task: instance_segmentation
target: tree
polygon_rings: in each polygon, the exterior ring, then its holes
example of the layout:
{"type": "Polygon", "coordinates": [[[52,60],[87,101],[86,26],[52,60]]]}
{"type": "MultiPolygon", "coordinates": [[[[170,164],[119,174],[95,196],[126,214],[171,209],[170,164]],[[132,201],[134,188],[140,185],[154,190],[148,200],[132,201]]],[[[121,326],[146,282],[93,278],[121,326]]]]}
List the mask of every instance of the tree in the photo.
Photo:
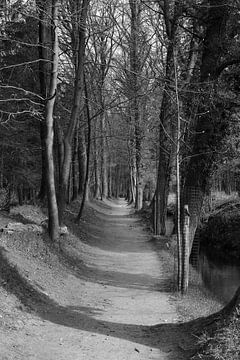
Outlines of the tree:
{"type": "MultiPolygon", "coordinates": [[[[186,158],[187,162],[183,183],[183,204],[188,206],[190,221],[189,227],[188,246],[187,252],[191,252],[194,237],[199,221],[204,198],[210,187],[210,181],[213,169],[218,153],[220,150],[229,125],[229,118],[232,110],[235,111],[230,100],[225,96],[221,96],[221,92],[223,88],[224,69],[238,61],[235,54],[231,54],[230,48],[236,43],[236,39],[233,35],[230,21],[232,17],[233,9],[231,5],[222,0],[210,0],[208,3],[205,33],[201,60],[199,68],[200,94],[193,124],[191,125],[191,129],[194,133],[189,156],[186,158]]],[[[183,284],[186,283],[187,274],[183,272],[183,284]]],[[[188,262],[190,259],[186,256],[184,261],[188,262]]],[[[226,81],[225,86],[230,87],[226,81]]],[[[183,286],[184,292],[187,286],[183,286]]]]}
{"type": "Polygon", "coordinates": [[[79,212],[76,220],[78,221],[81,219],[85,203],[88,198],[89,184],[90,161],[91,141],[91,122],[90,109],[88,99],[88,93],[86,80],[84,75],[85,98],[85,103],[87,116],[88,124],[88,133],[87,152],[86,171],[85,176],[84,183],[82,200],[79,212]]]}
{"type": "MultiPolygon", "coordinates": [[[[53,149],[54,123],[53,114],[57,88],[58,66],[58,14],[59,4],[58,0],[53,0],[49,7],[48,1],[41,4],[40,11],[40,22],[39,24],[42,44],[51,44],[52,54],[51,74],[49,76],[49,86],[48,88],[45,82],[44,86],[47,94],[45,109],[45,147],[46,175],[48,206],[48,215],[49,219],[48,226],[49,233],[52,241],[57,241],[59,234],[58,210],[56,194],[54,170],[53,149]],[[46,20],[47,20],[47,25],[48,29],[46,29],[46,20]],[[46,18],[45,14],[48,14],[47,19],[46,18]]],[[[42,59],[46,61],[50,59],[42,52],[42,59]]]]}
{"type": "MultiPolygon", "coordinates": [[[[52,30],[50,25],[49,27],[49,18],[51,18],[51,2],[47,3],[42,0],[37,0],[36,3],[39,10],[39,44],[38,48],[39,52],[39,79],[40,93],[44,103],[45,99],[47,99],[50,80],[51,66],[50,59],[51,61],[51,52],[52,30]]],[[[38,196],[40,200],[44,200],[47,190],[47,183],[46,174],[47,172],[45,167],[47,162],[46,155],[45,138],[46,140],[46,125],[44,121],[40,121],[40,134],[41,142],[42,158],[41,165],[42,163],[41,184],[39,194],[38,196]]]]}
{"type": "Polygon", "coordinates": [[[192,244],[197,225],[199,220],[203,199],[209,185],[210,176],[217,150],[225,134],[227,120],[222,104],[217,100],[216,95],[217,84],[219,75],[217,70],[221,64],[221,60],[224,55],[224,45],[226,40],[227,22],[229,15],[229,9],[227,4],[222,0],[210,0],[207,21],[207,25],[205,35],[200,69],[201,99],[197,111],[194,130],[195,133],[192,150],[189,160],[184,181],[183,199],[185,204],[188,204],[190,215],[190,249],[192,244]]]}
{"type": "Polygon", "coordinates": [[[0,150],[2,155],[1,166],[1,185],[6,189],[8,188],[15,197],[19,196],[19,201],[34,201],[40,178],[39,171],[40,155],[39,150],[38,127],[41,120],[41,114],[43,106],[42,102],[42,98],[39,94],[39,86],[37,74],[38,61],[37,42],[37,22],[34,16],[35,10],[30,6],[25,6],[21,0],[16,3],[4,3],[2,7],[1,28],[0,34],[1,38],[0,83],[1,94],[0,97],[0,125],[1,129],[0,146],[0,150]]]}
{"type": "Polygon", "coordinates": [[[157,181],[155,196],[155,209],[154,220],[155,222],[154,227],[156,235],[165,234],[165,221],[167,209],[167,200],[169,192],[169,183],[176,141],[176,123],[175,118],[177,113],[176,110],[176,100],[173,86],[175,77],[174,62],[174,57],[177,52],[176,48],[176,44],[178,37],[178,25],[180,17],[182,13],[182,1],[173,1],[170,5],[167,0],[165,0],[163,6],[159,5],[163,10],[167,38],[168,40],[166,52],[165,79],[164,87],[160,112],[159,151],[159,159],[157,181]]]}
{"type": "Polygon", "coordinates": [[[79,120],[80,113],[83,102],[83,74],[85,54],[86,36],[86,26],[87,14],[90,0],[82,0],[84,1],[79,1],[75,4],[74,2],[70,1],[71,6],[74,14],[77,14],[77,38],[74,45],[77,45],[75,74],[74,87],[73,101],[70,118],[63,142],[64,144],[64,154],[61,172],[59,182],[59,197],[58,201],[59,211],[59,220],[62,224],[62,217],[66,202],[70,170],[71,163],[72,157],[72,142],[76,128],[77,123],[79,120]]]}

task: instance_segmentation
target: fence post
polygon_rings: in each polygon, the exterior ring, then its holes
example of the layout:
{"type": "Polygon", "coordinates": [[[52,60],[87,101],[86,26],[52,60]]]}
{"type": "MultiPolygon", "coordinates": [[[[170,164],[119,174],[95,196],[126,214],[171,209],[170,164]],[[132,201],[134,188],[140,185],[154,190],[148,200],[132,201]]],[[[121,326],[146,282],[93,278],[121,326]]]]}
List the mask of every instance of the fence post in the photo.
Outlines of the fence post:
{"type": "Polygon", "coordinates": [[[182,242],[183,246],[183,250],[182,277],[182,285],[181,290],[183,294],[187,292],[188,288],[189,278],[189,259],[190,255],[189,242],[189,234],[190,220],[190,216],[189,212],[188,205],[184,205],[184,218],[182,242]]]}

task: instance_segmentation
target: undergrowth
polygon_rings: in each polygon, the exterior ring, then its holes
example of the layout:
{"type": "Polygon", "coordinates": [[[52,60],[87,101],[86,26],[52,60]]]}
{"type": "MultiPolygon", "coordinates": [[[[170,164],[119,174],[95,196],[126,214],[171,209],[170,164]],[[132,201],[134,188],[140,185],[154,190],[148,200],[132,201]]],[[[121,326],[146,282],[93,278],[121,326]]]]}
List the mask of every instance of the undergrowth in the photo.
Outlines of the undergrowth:
{"type": "Polygon", "coordinates": [[[228,324],[218,330],[211,336],[209,332],[204,332],[201,336],[199,340],[199,345],[201,346],[201,350],[199,352],[192,360],[240,360],[240,321],[239,317],[235,316],[228,324]]]}

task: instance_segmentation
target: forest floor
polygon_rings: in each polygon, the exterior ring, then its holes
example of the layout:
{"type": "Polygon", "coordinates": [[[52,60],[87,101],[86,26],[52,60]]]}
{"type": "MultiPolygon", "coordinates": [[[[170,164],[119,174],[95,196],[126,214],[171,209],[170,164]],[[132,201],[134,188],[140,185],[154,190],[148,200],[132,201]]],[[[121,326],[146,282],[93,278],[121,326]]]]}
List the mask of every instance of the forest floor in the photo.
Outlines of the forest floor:
{"type": "MultiPolygon", "coordinates": [[[[3,232],[0,239],[0,360],[138,360],[185,360],[195,353],[197,338],[195,332],[200,321],[193,319],[211,312],[219,306],[212,302],[208,302],[203,295],[189,293],[184,299],[173,294],[172,290],[173,278],[173,271],[167,244],[163,242],[161,246],[156,244],[140,219],[123,200],[92,203],[86,210],[83,220],[77,225],[73,221],[77,208],[71,207],[66,214],[65,222],[71,232],[61,237],[59,249],[51,245],[45,236],[34,233],[19,233],[7,234],[3,232]]],[[[22,207],[17,214],[0,214],[0,226],[4,226],[10,221],[36,222],[44,216],[38,208],[22,207]]]]}

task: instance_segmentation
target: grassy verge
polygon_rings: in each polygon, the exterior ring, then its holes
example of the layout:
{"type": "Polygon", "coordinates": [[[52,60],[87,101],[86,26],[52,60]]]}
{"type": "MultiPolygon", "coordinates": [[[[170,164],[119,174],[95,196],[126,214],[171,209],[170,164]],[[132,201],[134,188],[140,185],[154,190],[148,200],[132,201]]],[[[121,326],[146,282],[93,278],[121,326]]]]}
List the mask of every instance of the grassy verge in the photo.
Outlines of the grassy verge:
{"type": "MultiPolygon", "coordinates": [[[[155,249],[158,254],[160,260],[164,265],[164,269],[169,275],[169,284],[173,293],[172,300],[177,307],[180,319],[183,321],[190,321],[199,317],[207,316],[219,310],[224,305],[206,289],[204,285],[200,274],[190,265],[189,278],[189,288],[187,294],[183,296],[176,292],[177,274],[177,244],[176,235],[171,236],[163,236],[157,237],[153,236],[153,244],[155,249]]],[[[139,214],[143,219],[146,225],[148,231],[152,232],[151,221],[152,212],[150,208],[146,208],[139,213],[139,214]]]]}
{"type": "Polygon", "coordinates": [[[240,356],[240,322],[239,318],[235,316],[228,324],[215,331],[213,335],[212,333],[205,330],[199,339],[199,345],[201,346],[201,350],[191,359],[194,360],[239,360],[240,356]]]}
{"type": "MultiPolygon", "coordinates": [[[[219,328],[213,330],[213,326],[201,328],[202,320],[197,320],[195,329],[197,330],[195,354],[190,360],[240,360],[240,322],[239,318],[235,316],[231,321],[222,325],[219,324],[219,328]]],[[[220,310],[223,306],[205,287],[201,278],[197,271],[190,265],[189,289],[187,294],[183,296],[175,292],[170,298],[177,308],[180,321],[185,323],[189,321],[208,316],[215,313],[220,310]]],[[[168,272],[172,272],[172,285],[176,279],[176,239],[173,237],[155,237],[156,249],[161,255],[161,260],[165,263],[164,267],[168,272]]],[[[146,221],[147,219],[148,229],[151,230],[151,215],[150,211],[145,210],[143,214],[146,221]]]]}
{"type": "MultiPolygon", "coordinates": [[[[200,276],[194,268],[190,264],[190,269],[189,288],[187,294],[183,296],[175,292],[171,295],[171,300],[176,307],[179,315],[179,320],[185,323],[199,318],[195,324],[193,334],[196,330],[196,346],[195,350],[197,353],[190,360],[240,360],[240,319],[236,316],[229,322],[219,326],[217,329],[211,325],[210,326],[202,327],[202,317],[207,317],[219,311],[224,305],[210,293],[205,287],[200,276]]],[[[172,272],[172,285],[176,276],[176,270],[175,242],[174,238],[162,237],[154,240],[158,242],[158,251],[161,252],[161,260],[165,263],[164,267],[168,272],[172,272]]]]}

